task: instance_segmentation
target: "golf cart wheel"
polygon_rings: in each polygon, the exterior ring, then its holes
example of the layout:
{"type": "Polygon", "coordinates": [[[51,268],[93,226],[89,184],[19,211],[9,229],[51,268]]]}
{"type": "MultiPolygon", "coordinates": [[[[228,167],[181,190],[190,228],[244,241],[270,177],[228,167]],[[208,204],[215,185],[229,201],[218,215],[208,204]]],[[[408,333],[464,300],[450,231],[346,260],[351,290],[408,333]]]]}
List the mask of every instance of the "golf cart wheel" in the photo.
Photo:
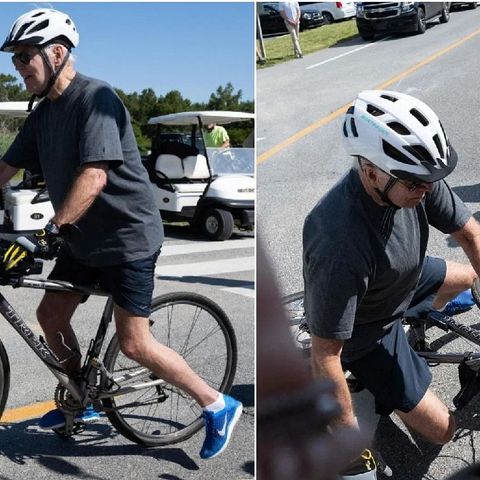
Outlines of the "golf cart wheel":
{"type": "Polygon", "coordinates": [[[206,236],[211,240],[216,240],[220,241],[228,239],[232,235],[233,231],[234,222],[232,214],[229,211],[216,208],[212,208],[207,210],[203,218],[202,228],[206,236]]]}

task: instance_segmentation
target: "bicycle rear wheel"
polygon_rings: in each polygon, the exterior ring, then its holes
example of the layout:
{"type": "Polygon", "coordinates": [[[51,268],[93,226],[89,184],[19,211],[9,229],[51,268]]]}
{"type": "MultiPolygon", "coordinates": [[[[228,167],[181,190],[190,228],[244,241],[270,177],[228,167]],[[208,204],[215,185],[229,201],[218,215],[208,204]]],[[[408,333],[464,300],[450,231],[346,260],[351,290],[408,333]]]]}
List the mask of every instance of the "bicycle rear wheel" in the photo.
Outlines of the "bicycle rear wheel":
{"type": "MultiPolygon", "coordinates": [[[[180,292],[163,295],[154,299],[152,303],[152,312],[150,316],[151,332],[160,343],[173,349],[185,359],[191,368],[211,386],[219,391],[228,392],[232,384],[236,370],[237,350],[235,334],[228,317],[219,306],[207,298],[197,294],[180,292]]],[[[167,383],[158,385],[102,400],[107,416],[114,427],[129,440],[147,446],[162,446],[182,441],[193,435],[203,426],[202,409],[190,396],[176,387],[167,383]]],[[[104,361],[106,369],[113,373],[114,379],[127,375],[131,378],[118,381],[122,388],[158,379],[155,375],[121,353],[116,334],[112,339],[106,352],[104,361]]]]}
{"type": "Polygon", "coordinates": [[[471,288],[473,298],[477,307],[480,308],[480,280],[478,277],[474,282],[471,288]]]}
{"type": "Polygon", "coordinates": [[[9,390],[10,378],[10,367],[8,357],[2,342],[0,340],[0,418],[1,420],[6,403],[8,395],[9,390]]]}

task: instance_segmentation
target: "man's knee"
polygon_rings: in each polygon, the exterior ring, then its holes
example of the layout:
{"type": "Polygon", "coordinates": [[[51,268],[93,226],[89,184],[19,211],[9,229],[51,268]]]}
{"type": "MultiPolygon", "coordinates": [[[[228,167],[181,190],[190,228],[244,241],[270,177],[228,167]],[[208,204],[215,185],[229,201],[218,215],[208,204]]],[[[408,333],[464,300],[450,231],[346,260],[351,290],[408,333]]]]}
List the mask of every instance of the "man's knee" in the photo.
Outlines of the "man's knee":
{"type": "Polygon", "coordinates": [[[442,445],[451,441],[454,435],[456,424],[454,416],[437,396],[428,389],[424,396],[414,409],[406,413],[397,411],[398,415],[407,426],[431,443],[442,445]]]}
{"type": "Polygon", "coordinates": [[[69,322],[76,308],[80,302],[81,298],[79,295],[71,294],[61,294],[48,292],[43,298],[38,307],[36,312],[37,318],[42,328],[48,327],[50,325],[57,325],[61,323],[69,322]]]}

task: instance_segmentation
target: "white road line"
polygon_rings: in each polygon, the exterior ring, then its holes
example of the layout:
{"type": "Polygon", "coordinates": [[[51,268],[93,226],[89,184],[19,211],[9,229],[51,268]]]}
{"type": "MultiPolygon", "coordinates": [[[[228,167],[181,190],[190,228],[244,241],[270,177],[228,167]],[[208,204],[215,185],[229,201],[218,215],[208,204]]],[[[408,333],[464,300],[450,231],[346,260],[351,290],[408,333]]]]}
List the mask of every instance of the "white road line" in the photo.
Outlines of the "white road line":
{"type": "Polygon", "coordinates": [[[215,275],[225,273],[230,273],[254,270],[255,264],[255,256],[246,257],[220,260],[213,261],[192,263],[161,266],[157,266],[154,273],[160,277],[176,277],[191,276],[198,277],[215,275]]]}
{"type": "Polygon", "coordinates": [[[227,292],[236,294],[251,298],[255,298],[255,290],[252,288],[235,287],[231,287],[229,288],[221,288],[222,291],[226,291],[227,292]]]}
{"type": "Polygon", "coordinates": [[[386,37],[379,40],[357,48],[339,55],[310,66],[306,67],[307,70],[312,69],[343,57],[372,46],[376,44],[377,43],[384,41],[392,37],[386,37]]]}
{"type": "Polygon", "coordinates": [[[168,256],[189,254],[192,253],[197,253],[244,248],[250,248],[255,246],[255,239],[251,238],[246,239],[232,240],[224,242],[200,242],[184,244],[170,245],[166,245],[162,247],[160,258],[168,256]]]}

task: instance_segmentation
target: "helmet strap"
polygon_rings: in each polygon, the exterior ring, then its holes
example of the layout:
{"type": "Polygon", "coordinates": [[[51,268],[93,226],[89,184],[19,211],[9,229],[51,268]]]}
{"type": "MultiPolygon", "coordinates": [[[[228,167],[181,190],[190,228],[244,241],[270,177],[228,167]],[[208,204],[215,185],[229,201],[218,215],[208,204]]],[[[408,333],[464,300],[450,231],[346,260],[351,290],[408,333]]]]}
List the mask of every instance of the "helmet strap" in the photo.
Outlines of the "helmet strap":
{"type": "Polygon", "coordinates": [[[60,74],[66,65],[70,56],[70,52],[68,49],[64,59],[56,71],[54,69],[45,51],[46,46],[40,48],[40,53],[44,61],[50,70],[51,74],[49,79],[45,88],[39,95],[33,94],[29,101],[28,110],[26,111],[31,112],[33,107],[33,104],[36,98],[42,98],[46,97],[55,83],[60,74]]]}
{"type": "Polygon", "coordinates": [[[375,191],[380,197],[383,202],[388,204],[388,205],[397,209],[401,208],[399,207],[392,202],[388,196],[388,192],[390,191],[397,181],[396,177],[391,176],[390,177],[382,192],[380,189],[376,188],[374,189],[375,191]]]}

